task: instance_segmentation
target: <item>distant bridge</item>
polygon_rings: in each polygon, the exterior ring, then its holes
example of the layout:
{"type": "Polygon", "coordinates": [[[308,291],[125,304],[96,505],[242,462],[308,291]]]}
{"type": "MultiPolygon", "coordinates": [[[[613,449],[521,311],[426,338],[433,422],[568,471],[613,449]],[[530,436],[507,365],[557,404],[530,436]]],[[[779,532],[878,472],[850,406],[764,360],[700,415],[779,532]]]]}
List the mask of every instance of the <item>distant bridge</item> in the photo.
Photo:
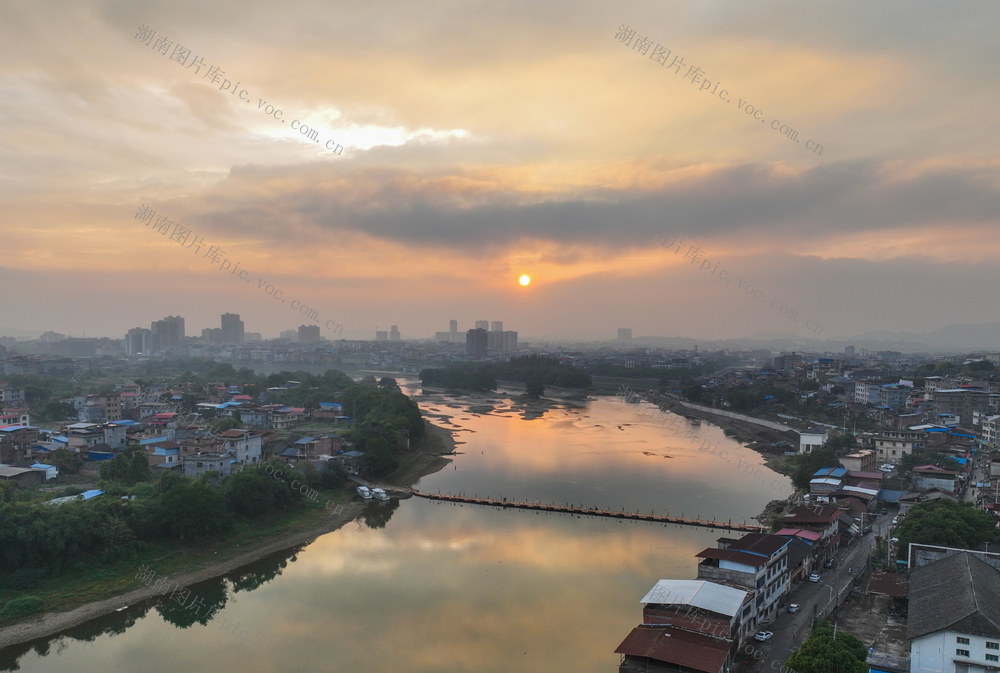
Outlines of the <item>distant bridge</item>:
{"type": "Polygon", "coordinates": [[[538,502],[526,502],[503,499],[473,497],[461,495],[427,493],[412,488],[412,495],[428,499],[449,502],[474,504],[479,505],[552,512],[623,519],[647,521],[668,524],[687,525],[748,532],[767,532],[763,526],[740,523],[728,522],[643,513],[587,508],[570,505],[547,504],[538,502]]]}

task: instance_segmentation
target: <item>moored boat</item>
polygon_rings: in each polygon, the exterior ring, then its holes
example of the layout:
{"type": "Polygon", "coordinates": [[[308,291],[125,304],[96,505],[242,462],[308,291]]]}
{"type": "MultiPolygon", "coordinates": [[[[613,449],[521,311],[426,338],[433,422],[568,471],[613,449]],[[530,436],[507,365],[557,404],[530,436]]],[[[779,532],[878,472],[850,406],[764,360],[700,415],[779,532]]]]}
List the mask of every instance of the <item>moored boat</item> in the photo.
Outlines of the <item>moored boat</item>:
{"type": "Polygon", "coordinates": [[[356,489],[358,495],[364,499],[371,499],[373,494],[370,488],[363,485],[359,485],[356,489]]]}
{"type": "Polygon", "coordinates": [[[380,488],[373,488],[371,491],[374,498],[381,501],[389,501],[389,496],[384,489],[380,488]]]}

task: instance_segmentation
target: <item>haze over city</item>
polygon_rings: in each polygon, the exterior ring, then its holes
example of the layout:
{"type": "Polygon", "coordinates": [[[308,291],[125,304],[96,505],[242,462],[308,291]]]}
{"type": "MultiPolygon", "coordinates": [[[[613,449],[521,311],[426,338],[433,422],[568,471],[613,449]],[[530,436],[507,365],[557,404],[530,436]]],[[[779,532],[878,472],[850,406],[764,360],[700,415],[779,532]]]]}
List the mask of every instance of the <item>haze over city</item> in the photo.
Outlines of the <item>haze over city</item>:
{"type": "Polygon", "coordinates": [[[46,331],[115,337],[168,315],[183,315],[193,335],[231,311],[267,339],[307,321],[290,304],[309,307],[344,330],[324,337],[368,338],[396,324],[405,338],[430,338],[457,318],[463,331],[479,319],[500,320],[523,337],[613,339],[620,325],[640,334],[722,339],[766,332],[830,339],[874,331],[930,332],[950,325],[1000,322],[997,228],[1000,46],[995,37],[1000,11],[995,3],[925,6],[881,4],[507,2],[330,4],[301,0],[253,7],[229,0],[202,6],[182,2],[6,3],[0,14],[7,55],[0,69],[0,188],[4,239],[2,335],[31,336],[46,331]]]}

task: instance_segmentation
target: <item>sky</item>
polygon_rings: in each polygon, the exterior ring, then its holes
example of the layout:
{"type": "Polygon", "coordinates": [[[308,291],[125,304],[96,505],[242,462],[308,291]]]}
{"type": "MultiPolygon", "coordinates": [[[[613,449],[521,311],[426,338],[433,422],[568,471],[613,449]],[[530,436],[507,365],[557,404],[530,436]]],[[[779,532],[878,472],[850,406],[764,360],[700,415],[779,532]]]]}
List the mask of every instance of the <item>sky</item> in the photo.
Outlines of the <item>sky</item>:
{"type": "Polygon", "coordinates": [[[951,4],[894,2],[652,2],[427,0],[421,3],[288,0],[278,3],[105,0],[16,0],[0,5],[5,54],[0,66],[0,335],[25,336],[51,330],[75,336],[115,336],[168,315],[184,315],[189,336],[219,325],[219,314],[232,312],[267,339],[302,324],[320,324],[324,337],[368,338],[397,324],[404,338],[427,338],[456,318],[462,331],[478,320],[499,320],[525,338],[614,339],[619,326],[635,334],[721,339],[766,332],[834,338],[876,330],[928,331],[952,324],[1000,322],[997,219],[1000,205],[1000,6],[992,0],[951,4]]]}

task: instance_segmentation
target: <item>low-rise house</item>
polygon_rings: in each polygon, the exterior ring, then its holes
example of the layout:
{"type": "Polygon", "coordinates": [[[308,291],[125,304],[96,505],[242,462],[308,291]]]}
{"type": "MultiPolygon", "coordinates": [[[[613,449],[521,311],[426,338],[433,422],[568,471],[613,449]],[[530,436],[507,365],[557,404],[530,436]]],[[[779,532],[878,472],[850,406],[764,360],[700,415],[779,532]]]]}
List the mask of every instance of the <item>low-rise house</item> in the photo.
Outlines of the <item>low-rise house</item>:
{"type": "Polygon", "coordinates": [[[923,465],[912,468],[912,488],[918,490],[922,490],[937,489],[953,493],[956,492],[956,482],[959,477],[959,472],[951,471],[932,465],[923,465]]]}
{"type": "Polygon", "coordinates": [[[964,673],[974,671],[995,671],[1000,669],[1000,571],[971,554],[959,552],[913,570],[910,576],[907,637],[910,641],[911,671],[923,673],[964,673]]]}
{"type": "Polygon", "coordinates": [[[801,454],[807,454],[826,443],[829,438],[829,429],[817,426],[799,432],[799,447],[798,452],[801,454]]]}
{"type": "Polygon", "coordinates": [[[876,455],[875,450],[860,450],[847,455],[840,458],[841,464],[850,471],[857,472],[872,472],[876,471],[877,465],[876,455]]]}
{"type": "Polygon", "coordinates": [[[930,489],[923,491],[910,491],[903,494],[899,499],[899,514],[904,515],[916,505],[940,499],[955,500],[954,493],[943,491],[939,489],[930,489]]]}
{"type": "Polygon", "coordinates": [[[220,476],[228,476],[231,472],[233,458],[228,453],[196,453],[191,455],[183,457],[183,471],[185,476],[192,478],[198,478],[202,475],[210,471],[216,471],[220,473],[220,476]]]}
{"type": "Polygon", "coordinates": [[[0,481],[8,482],[20,486],[27,487],[41,484],[45,479],[45,472],[29,468],[20,468],[7,465],[0,465],[0,481]]]}

